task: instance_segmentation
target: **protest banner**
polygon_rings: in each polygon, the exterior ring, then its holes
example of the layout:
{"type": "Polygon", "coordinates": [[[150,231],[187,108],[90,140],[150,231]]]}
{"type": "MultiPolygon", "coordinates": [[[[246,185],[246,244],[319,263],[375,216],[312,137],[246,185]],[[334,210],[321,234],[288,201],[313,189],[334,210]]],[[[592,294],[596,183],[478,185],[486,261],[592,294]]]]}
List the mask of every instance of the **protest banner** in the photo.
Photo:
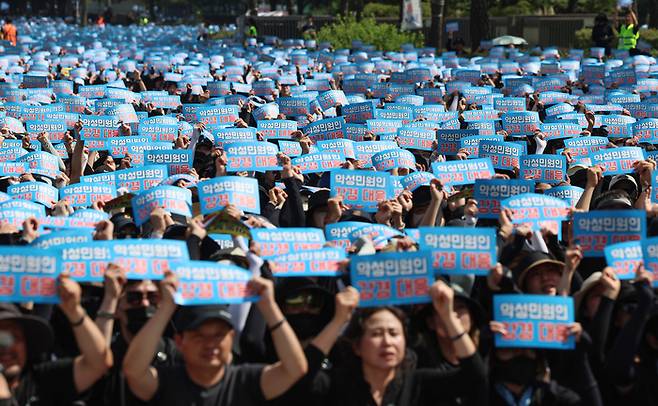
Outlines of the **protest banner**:
{"type": "Polygon", "coordinates": [[[356,209],[362,209],[366,211],[376,211],[379,202],[393,198],[393,192],[390,178],[390,174],[386,173],[359,171],[355,171],[340,169],[333,169],[330,174],[331,196],[342,196],[344,203],[356,209]]]}
{"type": "Polygon", "coordinates": [[[258,183],[256,179],[236,176],[224,176],[202,181],[197,185],[202,214],[209,214],[224,208],[226,205],[231,204],[246,212],[260,214],[260,199],[258,183]]]}
{"type": "Polygon", "coordinates": [[[280,255],[284,255],[293,252],[298,252],[318,249],[322,248],[325,242],[324,234],[321,229],[311,228],[299,228],[291,227],[280,229],[267,229],[261,228],[251,230],[251,234],[252,240],[260,245],[261,253],[261,258],[268,259],[280,255]]]}
{"type": "Polygon", "coordinates": [[[437,162],[432,163],[432,169],[433,173],[443,186],[453,186],[469,184],[473,184],[478,179],[490,179],[494,174],[494,168],[489,157],[464,161],[459,161],[437,162]]]}
{"type": "MultiPolygon", "coordinates": [[[[639,265],[644,262],[643,251],[643,243],[640,241],[629,241],[605,246],[604,253],[607,265],[613,268],[616,276],[621,280],[630,280],[635,278],[636,272],[639,265]]],[[[652,245],[649,242],[647,246],[652,245]]]]}
{"type": "MultiPolygon", "coordinates": [[[[62,269],[70,275],[72,279],[82,282],[102,282],[108,265],[113,259],[112,250],[110,246],[113,243],[109,241],[90,241],[62,247],[61,255],[62,269]]],[[[69,233],[72,231],[65,231],[69,233]]]]}
{"type": "Polygon", "coordinates": [[[503,323],[504,327],[508,334],[504,336],[500,334],[495,334],[495,347],[500,348],[518,348],[559,349],[566,350],[575,348],[575,337],[568,334],[568,329],[574,322],[574,306],[572,297],[519,294],[511,294],[507,295],[493,295],[494,320],[503,323]]]}
{"type": "Polygon", "coordinates": [[[520,158],[520,164],[519,177],[523,179],[530,179],[536,182],[542,182],[552,184],[558,183],[566,180],[567,172],[567,166],[566,157],[554,155],[537,154],[533,155],[522,155],[520,158]]]}
{"type": "Polygon", "coordinates": [[[525,154],[525,150],[524,145],[510,142],[504,142],[484,140],[479,143],[478,152],[478,158],[487,158],[491,159],[493,167],[497,169],[512,170],[520,165],[519,162],[520,157],[525,154]]]}
{"type": "Polygon", "coordinates": [[[177,275],[179,287],[175,297],[176,304],[187,306],[197,305],[236,304],[256,301],[259,297],[248,289],[247,284],[251,277],[251,272],[235,265],[204,261],[191,260],[172,264],[170,269],[177,275]]]}
{"type": "Polygon", "coordinates": [[[95,202],[105,202],[113,199],[117,197],[116,187],[105,184],[89,184],[81,183],[81,184],[66,186],[60,190],[60,199],[66,201],[73,207],[90,207],[95,202]]]}
{"type": "Polygon", "coordinates": [[[131,202],[135,223],[139,226],[149,220],[152,211],[157,208],[161,208],[173,214],[177,214],[187,217],[192,217],[191,209],[192,200],[191,192],[187,189],[180,188],[172,186],[158,186],[151,189],[147,190],[132,198],[131,202]]]}
{"type": "Polygon", "coordinates": [[[491,228],[449,227],[442,228],[428,227],[419,227],[420,235],[419,245],[421,250],[431,251],[432,257],[432,267],[437,274],[454,275],[475,275],[486,276],[497,261],[496,250],[496,230],[491,228]]]}
{"type": "Polygon", "coordinates": [[[574,213],[573,224],[573,229],[574,239],[580,246],[585,257],[600,257],[604,256],[604,250],[606,246],[621,242],[641,240],[645,235],[646,231],[646,216],[644,212],[640,210],[632,210],[597,210],[584,213],[574,213]]]}
{"type": "Polygon", "coordinates": [[[567,218],[569,208],[568,204],[561,199],[534,193],[525,193],[518,195],[509,197],[501,202],[501,209],[510,209],[512,212],[512,222],[517,225],[521,224],[529,226],[534,231],[539,231],[546,229],[559,237],[561,236],[561,222],[567,218]]]}
{"type": "Polygon", "coordinates": [[[52,250],[36,250],[32,247],[17,247],[1,246],[0,251],[0,301],[18,303],[30,302],[37,303],[59,303],[59,298],[57,292],[57,278],[60,272],[59,255],[52,250]]]}
{"type": "Polygon", "coordinates": [[[316,250],[311,250],[300,252],[293,252],[286,254],[273,257],[269,259],[270,268],[274,276],[279,277],[293,277],[304,276],[308,277],[329,276],[337,276],[341,274],[341,262],[347,258],[345,250],[338,248],[323,248],[316,250]]]}
{"type": "Polygon", "coordinates": [[[554,197],[559,198],[567,202],[570,207],[574,208],[577,204],[584,191],[581,187],[565,185],[563,186],[553,187],[549,189],[544,191],[545,195],[554,197]]]}
{"type": "Polygon", "coordinates": [[[397,305],[404,305],[430,302],[429,289],[434,280],[429,253],[423,251],[413,252],[381,253],[374,255],[354,256],[350,263],[350,271],[352,284],[359,292],[359,307],[371,307],[397,305]]]}
{"type": "Polygon", "coordinates": [[[520,179],[479,179],[475,181],[473,197],[478,203],[478,218],[498,218],[500,214],[500,203],[507,198],[522,194],[534,192],[534,183],[532,180],[520,179]]]}
{"type": "Polygon", "coordinates": [[[228,144],[225,147],[228,163],[227,170],[232,172],[243,171],[253,171],[264,172],[270,170],[280,170],[277,157],[278,151],[277,147],[273,144],[267,142],[249,141],[244,142],[236,142],[228,144]]]}

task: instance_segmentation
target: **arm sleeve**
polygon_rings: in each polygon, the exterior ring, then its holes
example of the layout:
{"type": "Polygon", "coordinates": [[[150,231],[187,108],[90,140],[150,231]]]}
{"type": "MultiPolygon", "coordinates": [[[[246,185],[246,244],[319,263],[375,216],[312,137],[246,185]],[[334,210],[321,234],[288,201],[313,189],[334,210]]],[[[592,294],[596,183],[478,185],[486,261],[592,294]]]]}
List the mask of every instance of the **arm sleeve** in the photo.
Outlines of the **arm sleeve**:
{"type": "Polygon", "coordinates": [[[33,368],[35,381],[40,398],[45,399],[56,399],[63,404],[70,404],[79,397],[75,387],[73,366],[74,362],[73,358],[68,358],[55,361],[45,362],[37,365],[33,368]]]}
{"type": "Polygon", "coordinates": [[[634,285],[638,295],[638,305],[631,318],[624,326],[619,333],[612,347],[607,354],[605,370],[609,377],[610,381],[616,385],[624,385],[635,382],[635,372],[634,359],[640,345],[643,330],[650,314],[653,297],[653,293],[651,287],[648,283],[638,283],[634,285]]]}
{"type": "Polygon", "coordinates": [[[283,180],[285,186],[285,190],[288,196],[281,210],[280,222],[282,227],[305,227],[305,215],[303,207],[302,198],[300,191],[301,183],[298,179],[292,178],[288,178],[283,180]]]}
{"type": "Polygon", "coordinates": [[[465,405],[484,405],[488,404],[488,384],[486,368],[482,359],[476,351],[472,356],[460,360],[460,367],[457,369],[445,371],[430,369],[422,369],[415,372],[421,386],[421,390],[427,395],[423,398],[430,399],[439,399],[449,394],[460,397],[465,399],[465,405]]]}
{"type": "Polygon", "coordinates": [[[614,305],[614,301],[606,297],[602,297],[599,306],[598,310],[588,328],[588,332],[592,340],[592,345],[589,352],[590,358],[593,367],[597,370],[601,367],[604,361],[605,343],[608,336],[609,326],[611,319],[614,305]]]}

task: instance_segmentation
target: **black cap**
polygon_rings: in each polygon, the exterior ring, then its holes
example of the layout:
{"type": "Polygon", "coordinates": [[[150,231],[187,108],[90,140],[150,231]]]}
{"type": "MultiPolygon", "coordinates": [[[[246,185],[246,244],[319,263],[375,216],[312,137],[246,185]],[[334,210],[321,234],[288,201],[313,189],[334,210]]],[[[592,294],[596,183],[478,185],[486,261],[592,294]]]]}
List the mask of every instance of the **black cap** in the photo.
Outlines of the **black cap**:
{"type": "Polygon", "coordinates": [[[176,314],[174,324],[178,332],[188,331],[196,329],[205,322],[212,319],[223,321],[233,328],[233,321],[227,305],[204,305],[200,306],[183,306],[179,308],[176,314]]]}

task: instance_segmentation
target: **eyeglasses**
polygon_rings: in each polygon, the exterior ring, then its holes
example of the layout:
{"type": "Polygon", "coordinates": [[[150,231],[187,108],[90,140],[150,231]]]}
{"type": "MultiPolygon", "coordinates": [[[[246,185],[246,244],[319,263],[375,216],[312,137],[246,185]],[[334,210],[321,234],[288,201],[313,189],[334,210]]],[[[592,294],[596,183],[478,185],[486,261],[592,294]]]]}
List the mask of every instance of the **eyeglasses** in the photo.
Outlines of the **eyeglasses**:
{"type": "Polygon", "coordinates": [[[131,306],[140,306],[145,298],[150,304],[155,305],[159,304],[160,297],[158,292],[150,291],[152,292],[146,292],[132,291],[126,293],[126,297],[127,303],[131,306]]]}

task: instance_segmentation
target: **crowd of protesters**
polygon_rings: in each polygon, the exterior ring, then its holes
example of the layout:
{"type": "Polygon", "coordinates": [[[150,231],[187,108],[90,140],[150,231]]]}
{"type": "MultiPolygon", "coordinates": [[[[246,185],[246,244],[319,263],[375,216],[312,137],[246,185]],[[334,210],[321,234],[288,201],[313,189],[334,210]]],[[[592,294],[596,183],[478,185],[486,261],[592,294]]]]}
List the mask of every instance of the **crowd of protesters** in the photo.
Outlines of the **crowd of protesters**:
{"type": "MultiPolygon", "coordinates": [[[[81,29],[52,20],[19,20],[0,51],[0,95],[3,99],[0,155],[3,163],[21,162],[20,156],[40,151],[58,157],[55,173],[37,160],[23,173],[3,174],[0,234],[0,405],[297,405],[658,405],[658,303],[655,298],[658,275],[640,260],[623,280],[602,255],[589,256],[574,237],[572,217],[583,212],[641,210],[647,221],[641,240],[658,235],[656,202],[652,196],[656,163],[648,154],[656,148],[627,122],[626,132],[613,133],[601,118],[611,114],[639,122],[656,112],[655,59],[619,50],[606,58],[605,53],[532,49],[490,47],[486,56],[469,59],[412,47],[387,54],[355,41],[353,49],[336,50],[313,41],[250,37],[244,42],[199,40],[195,27],[112,27],[81,29]],[[168,149],[192,151],[192,166],[161,181],[164,186],[194,190],[207,179],[239,176],[258,180],[259,208],[250,212],[229,200],[220,206],[224,223],[248,232],[226,232],[228,240],[219,241],[208,231],[209,215],[184,216],[156,203],[142,223],[133,207],[116,202],[145,192],[149,187],[117,187],[117,196],[80,205],[63,198],[44,202],[40,195],[11,195],[12,185],[44,183],[59,190],[143,165],[142,157],[95,147],[85,135],[85,117],[109,114],[102,101],[116,99],[108,89],[122,89],[120,103],[134,109],[136,123],[121,117],[113,137],[140,137],[140,121],[167,116],[180,126],[168,149]],[[87,233],[91,244],[122,240],[183,241],[191,259],[238,267],[251,275],[245,289],[257,300],[230,304],[220,295],[204,305],[179,305],[181,275],[167,269],[158,279],[140,279],[120,261],[107,261],[97,282],[77,281],[75,273],[58,266],[53,299],[11,303],[9,275],[22,271],[11,255],[40,255],[42,238],[72,231],[87,233]],[[551,188],[574,186],[583,192],[571,205],[562,231],[525,224],[509,209],[498,210],[495,218],[480,218],[481,204],[474,196],[472,183],[453,184],[432,175],[433,164],[477,158],[477,151],[459,147],[450,154],[442,146],[442,132],[472,130],[469,111],[495,111],[494,133],[507,143],[524,146],[528,154],[565,157],[569,175],[555,183],[536,180],[532,192],[545,195],[551,188]],[[336,137],[360,143],[392,141],[413,154],[414,165],[380,170],[400,179],[420,171],[434,177],[412,187],[403,187],[367,208],[353,208],[349,196],[332,191],[331,170],[374,173],[373,164],[345,149],[339,167],[306,174],[291,155],[317,155],[324,132],[307,132],[312,124],[344,115],[348,105],[373,100],[376,111],[438,105],[426,115],[415,113],[400,125],[420,124],[436,133],[429,148],[415,148],[356,119],[336,137]],[[385,303],[377,307],[363,306],[369,299],[350,278],[350,261],[367,254],[374,260],[388,253],[402,254],[423,250],[414,231],[419,228],[496,228],[496,258],[484,274],[451,275],[439,268],[415,304],[385,303]],[[361,235],[343,246],[348,256],[337,264],[336,276],[278,276],[275,266],[249,231],[283,228],[319,229],[356,222],[386,226],[390,235],[361,235]],[[576,341],[570,350],[496,344],[516,327],[494,319],[495,297],[505,294],[573,298],[575,317],[563,330],[563,339],[576,341]],[[606,174],[610,169],[565,146],[565,137],[547,135],[540,125],[528,133],[512,134],[501,126],[503,110],[493,110],[497,98],[523,98],[522,111],[536,112],[542,123],[555,123],[558,115],[580,128],[573,138],[607,138],[600,151],[639,146],[646,153],[622,174],[606,174]],[[223,128],[259,128],[255,142],[277,146],[276,170],[233,170],[227,145],[212,125],[185,109],[237,104],[240,116],[223,128]],[[332,89],[344,96],[330,106],[315,102],[301,115],[286,114],[282,98],[315,98],[332,89]],[[298,127],[282,138],[265,136],[259,126],[267,120],[294,120],[298,127]],[[44,215],[2,215],[7,203],[23,199],[45,207],[44,215]],[[64,133],[30,132],[28,121],[67,121],[64,133]],[[55,107],[76,94],[83,105],[66,104],[66,113],[75,112],[74,120],[65,119],[55,107]],[[180,97],[178,106],[159,105],[148,98],[154,94],[180,97]],[[82,211],[93,224],[55,223],[52,218],[82,218],[82,211]],[[635,73],[631,82],[616,81],[615,69],[629,69],[635,73]],[[560,78],[558,88],[537,89],[541,79],[560,78]],[[602,78],[585,74],[587,65],[606,67],[602,78]],[[417,80],[399,73],[419,69],[430,73],[417,80]],[[460,80],[459,69],[479,72],[475,79],[460,80]],[[300,150],[285,154],[282,140],[294,142],[300,150]],[[23,116],[32,107],[43,108],[36,119],[23,116]],[[417,106],[409,105],[410,95],[425,95],[417,106]],[[552,115],[555,105],[568,108],[552,115]]],[[[522,177],[518,165],[490,173],[490,178],[507,181],[522,177]]]]}

